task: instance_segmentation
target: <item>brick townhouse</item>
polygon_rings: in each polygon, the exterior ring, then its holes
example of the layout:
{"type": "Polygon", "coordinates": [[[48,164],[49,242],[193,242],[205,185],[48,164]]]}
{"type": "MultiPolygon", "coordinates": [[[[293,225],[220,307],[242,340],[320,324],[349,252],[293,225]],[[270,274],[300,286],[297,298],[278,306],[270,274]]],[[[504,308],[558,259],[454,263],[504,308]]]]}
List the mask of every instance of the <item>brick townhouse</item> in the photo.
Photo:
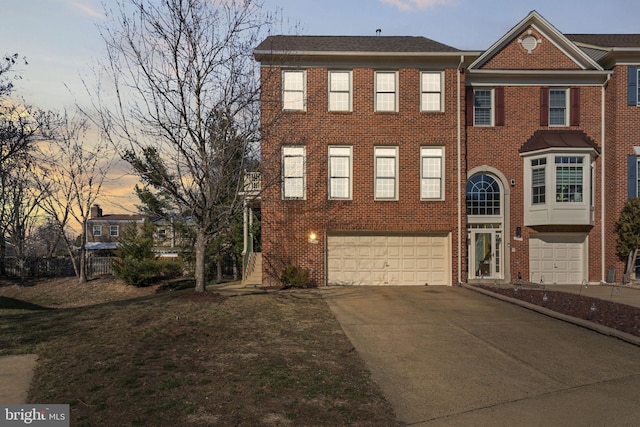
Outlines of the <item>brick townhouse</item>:
{"type": "Polygon", "coordinates": [[[638,87],[640,56],[640,35],[602,34],[563,34],[534,10],[485,51],[462,51],[423,37],[269,36],[253,52],[261,65],[263,138],[262,145],[262,221],[263,283],[275,282],[288,262],[309,270],[316,284],[416,285],[450,285],[462,282],[513,282],[519,280],[554,284],[621,281],[625,264],[616,255],[615,223],[626,200],[639,194],[640,114],[638,87]]]}

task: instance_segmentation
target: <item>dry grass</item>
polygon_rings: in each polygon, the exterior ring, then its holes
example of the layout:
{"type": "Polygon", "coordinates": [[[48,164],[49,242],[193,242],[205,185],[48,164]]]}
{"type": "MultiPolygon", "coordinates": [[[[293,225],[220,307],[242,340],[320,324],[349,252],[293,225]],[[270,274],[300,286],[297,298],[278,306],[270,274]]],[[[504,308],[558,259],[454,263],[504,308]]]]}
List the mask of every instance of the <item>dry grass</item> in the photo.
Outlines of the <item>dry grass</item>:
{"type": "Polygon", "coordinates": [[[0,354],[38,353],[39,363],[28,399],[34,403],[67,403],[71,405],[72,426],[121,426],[128,425],[159,426],[266,425],[281,426],[398,425],[391,409],[318,292],[314,290],[259,292],[222,297],[213,292],[197,297],[189,290],[156,293],[157,288],[130,288],[116,281],[104,279],[80,286],[73,280],[44,281],[24,289],[10,284],[0,285],[0,354]]]}

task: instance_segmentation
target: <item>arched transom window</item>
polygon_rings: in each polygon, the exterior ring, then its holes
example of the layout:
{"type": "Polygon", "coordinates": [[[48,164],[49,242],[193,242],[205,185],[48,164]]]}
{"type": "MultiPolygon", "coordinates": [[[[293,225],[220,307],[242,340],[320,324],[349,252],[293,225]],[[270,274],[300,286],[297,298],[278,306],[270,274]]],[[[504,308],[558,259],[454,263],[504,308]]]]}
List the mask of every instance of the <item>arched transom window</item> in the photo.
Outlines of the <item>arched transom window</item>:
{"type": "Polygon", "coordinates": [[[467,181],[466,192],[467,214],[480,216],[497,215],[501,215],[501,192],[499,184],[492,176],[485,174],[477,174],[467,181]]]}

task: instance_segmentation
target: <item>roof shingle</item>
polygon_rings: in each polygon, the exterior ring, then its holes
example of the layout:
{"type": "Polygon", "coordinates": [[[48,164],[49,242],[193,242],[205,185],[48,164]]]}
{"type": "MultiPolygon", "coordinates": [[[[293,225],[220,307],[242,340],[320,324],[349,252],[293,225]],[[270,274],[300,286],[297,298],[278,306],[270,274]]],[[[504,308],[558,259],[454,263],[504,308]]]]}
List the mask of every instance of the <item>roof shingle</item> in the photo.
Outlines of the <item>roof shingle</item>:
{"type": "Polygon", "coordinates": [[[359,52],[382,53],[400,52],[405,53],[423,53],[460,52],[460,50],[424,37],[398,36],[292,36],[279,35],[268,37],[255,48],[256,52],[268,53],[273,52],[312,52],[316,53],[327,52],[359,52]]]}

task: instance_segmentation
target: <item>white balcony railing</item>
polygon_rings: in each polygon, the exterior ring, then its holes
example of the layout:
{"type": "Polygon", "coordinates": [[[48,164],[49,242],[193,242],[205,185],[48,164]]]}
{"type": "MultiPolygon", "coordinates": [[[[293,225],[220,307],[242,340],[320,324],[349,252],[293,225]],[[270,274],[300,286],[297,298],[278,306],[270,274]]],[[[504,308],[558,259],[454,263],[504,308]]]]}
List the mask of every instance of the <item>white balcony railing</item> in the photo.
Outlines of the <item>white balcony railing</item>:
{"type": "Polygon", "coordinates": [[[261,188],[261,174],[258,172],[245,172],[244,179],[244,183],[243,190],[242,194],[246,196],[255,196],[260,194],[261,188]]]}

